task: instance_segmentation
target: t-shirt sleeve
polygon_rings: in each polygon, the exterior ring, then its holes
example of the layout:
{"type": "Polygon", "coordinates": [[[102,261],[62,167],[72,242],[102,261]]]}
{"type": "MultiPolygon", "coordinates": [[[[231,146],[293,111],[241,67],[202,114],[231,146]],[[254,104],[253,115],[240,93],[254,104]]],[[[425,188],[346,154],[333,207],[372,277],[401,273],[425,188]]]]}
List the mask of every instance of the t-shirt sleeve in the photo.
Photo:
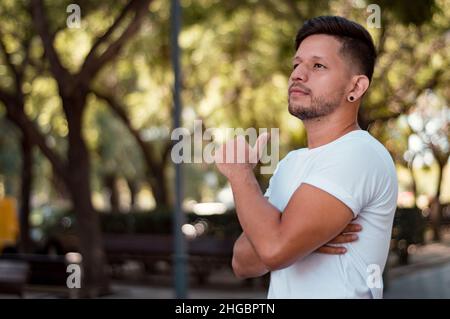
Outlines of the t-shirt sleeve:
{"type": "Polygon", "coordinates": [[[328,193],[336,198],[342,202],[348,207],[350,208],[353,214],[354,218],[356,218],[362,208],[359,204],[355,197],[348,191],[346,187],[337,181],[337,179],[329,175],[327,177],[316,174],[312,174],[311,176],[307,177],[304,183],[314,186],[328,193]]]}
{"type": "Polygon", "coordinates": [[[270,179],[269,182],[269,184],[263,196],[267,198],[269,198],[271,195],[272,188],[274,187],[275,181],[277,177],[277,174],[280,169],[284,164],[289,157],[290,157],[293,152],[291,152],[287,154],[285,158],[284,158],[279,162],[277,164],[273,174],[270,179]]]}
{"type": "Polygon", "coordinates": [[[344,147],[340,151],[332,154],[336,156],[321,157],[314,166],[303,182],[316,187],[328,193],[336,198],[350,208],[355,219],[376,195],[376,193],[382,183],[383,163],[377,160],[378,156],[366,148],[356,147],[344,147]]]}

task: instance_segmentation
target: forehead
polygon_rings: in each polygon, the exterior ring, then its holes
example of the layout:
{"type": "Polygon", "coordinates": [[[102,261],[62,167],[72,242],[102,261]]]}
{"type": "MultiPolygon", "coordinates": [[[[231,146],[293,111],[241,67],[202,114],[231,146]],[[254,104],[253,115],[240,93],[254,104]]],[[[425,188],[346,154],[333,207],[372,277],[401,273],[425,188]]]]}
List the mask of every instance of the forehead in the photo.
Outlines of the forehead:
{"type": "Polygon", "coordinates": [[[329,35],[321,34],[312,35],[304,39],[301,43],[294,57],[294,60],[298,58],[303,59],[322,58],[331,62],[332,61],[334,62],[341,61],[341,57],[339,52],[342,44],[334,37],[329,35]]]}

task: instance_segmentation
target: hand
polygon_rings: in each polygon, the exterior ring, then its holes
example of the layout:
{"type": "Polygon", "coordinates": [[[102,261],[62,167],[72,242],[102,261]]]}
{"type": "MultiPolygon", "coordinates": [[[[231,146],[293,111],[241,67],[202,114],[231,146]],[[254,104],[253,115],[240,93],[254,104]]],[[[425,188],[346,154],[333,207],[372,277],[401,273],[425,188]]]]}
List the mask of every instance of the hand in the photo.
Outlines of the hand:
{"type": "Polygon", "coordinates": [[[354,233],[362,230],[362,228],[359,224],[355,224],[349,223],[343,231],[343,232],[326,244],[316,250],[315,252],[326,254],[334,254],[336,255],[343,254],[347,251],[344,247],[332,246],[327,246],[330,244],[337,244],[348,243],[356,241],[358,237],[354,233]]]}
{"type": "Polygon", "coordinates": [[[258,137],[254,147],[252,147],[248,144],[243,136],[239,136],[221,145],[216,151],[214,156],[214,160],[219,171],[230,180],[236,177],[242,177],[251,172],[252,172],[257,163],[260,159],[269,139],[269,133],[263,133],[258,137]]]}

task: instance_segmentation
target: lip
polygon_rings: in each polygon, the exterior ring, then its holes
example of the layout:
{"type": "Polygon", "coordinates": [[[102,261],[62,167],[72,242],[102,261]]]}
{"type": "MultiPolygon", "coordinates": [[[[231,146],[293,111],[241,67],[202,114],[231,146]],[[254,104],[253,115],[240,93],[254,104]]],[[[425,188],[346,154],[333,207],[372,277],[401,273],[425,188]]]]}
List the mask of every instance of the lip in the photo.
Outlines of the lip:
{"type": "Polygon", "coordinates": [[[294,89],[289,90],[289,94],[292,95],[299,95],[303,96],[308,95],[308,93],[302,90],[297,88],[292,88],[294,89]]]}

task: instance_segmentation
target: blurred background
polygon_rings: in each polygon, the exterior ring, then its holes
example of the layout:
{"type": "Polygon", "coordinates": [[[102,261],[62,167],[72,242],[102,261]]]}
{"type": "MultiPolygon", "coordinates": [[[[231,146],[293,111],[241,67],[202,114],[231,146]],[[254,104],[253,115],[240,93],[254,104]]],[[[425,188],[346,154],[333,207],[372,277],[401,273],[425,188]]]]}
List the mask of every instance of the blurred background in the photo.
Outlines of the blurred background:
{"type": "MultiPolygon", "coordinates": [[[[170,2],[165,0],[76,1],[54,0],[1,0],[0,10],[0,297],[49,298],[99,297],[104,298],[171,298],[175,296],[173,270],[174,165],[171,159],[174,75],[172,65],[170,2]],[[81,265],[83,270],[81,289],[68,289],[69,264],[81,265]]],[[[181,0],[182,28],[179,36],[181,71],[182,125],[192,132],[194,120],[202,119],[204,128],[280,128],[280,159],[291,150],[306,146],[305,130],[301,122],[287,113],[287,81],[290,73],[296,32],[306,19],[320,15],[340,15],[365,25],[373,37],[379,53],[373,82],[360,110],[359,124],[385,145],[395,160],[399,182],[399,195],[388,262],[384,273],[386,298],[450,298],[450,175],[449,160],[450,0],[399,1],[245,0],[181,0]]],[[[233,197],[229,186],[211,164],[183,164],[184,198],[182,204],[185,222],[181,229],[188,246],[188,296],[192,298],[265,298],[269,277],[248,280],[235,279],[231,270],[232,245],[241,230],[234,212],[233,197]]],[[[271,175],[257,175],[264,190],[271,175]]]]}

